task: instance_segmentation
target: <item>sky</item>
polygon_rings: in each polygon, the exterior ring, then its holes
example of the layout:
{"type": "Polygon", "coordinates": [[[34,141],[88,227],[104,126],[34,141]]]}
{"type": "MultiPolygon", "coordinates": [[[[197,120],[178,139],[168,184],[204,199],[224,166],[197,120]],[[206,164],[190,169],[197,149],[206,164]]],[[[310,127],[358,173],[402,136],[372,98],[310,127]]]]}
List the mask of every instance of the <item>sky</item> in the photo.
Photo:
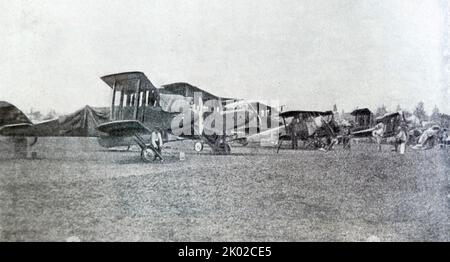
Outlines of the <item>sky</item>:
{"type": "Polygon", "coordinates": [[[46,111],[53,109],[62,113],[70,113],[86,105],[97,106],[109,106],[111,97],[110,89],[99,79],[103,75],[127,71],[143,71],[156,86],[177,82],[187,82],[219,96],[258,100],[269,102],[273,101],[290,109],[329,110],[336,103],[339,110],[349,111],[358,108],[368,107],[374,110],[383,103],[389,110],[394,110],[399,103],[403,109],[411,110],[422,100],[428,113],[436,104],[442,112],[450,113],[450,93],[445,76],[445,60],[446,13],[447,1],[441,0],[194,0],[187,1],[161,0],[44,0],[40,1],[24,0],[10,1],[0,0],[0,51],[0,100],[9,101],[25,111],[31,109],[46,111]]]}

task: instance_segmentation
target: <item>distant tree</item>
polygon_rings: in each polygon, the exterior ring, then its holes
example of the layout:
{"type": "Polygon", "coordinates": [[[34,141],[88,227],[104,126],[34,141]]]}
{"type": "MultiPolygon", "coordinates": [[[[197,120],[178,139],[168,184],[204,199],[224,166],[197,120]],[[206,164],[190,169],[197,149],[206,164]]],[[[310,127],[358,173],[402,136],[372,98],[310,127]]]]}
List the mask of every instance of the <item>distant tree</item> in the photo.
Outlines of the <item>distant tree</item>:
{"type": "Polygon", "coordinates": [[[54,109],[50,110],[43,118],[43,120],[47,120],[54,119],[58,117],[58,115],[54,109]]]}
{"type": "Polygon", "coordinates": [[[333,112],[338,112],[338,109],[336,104],[334,104],[333,107],[333,112]]]}
{"type": "Polygon", "coordinates": [[[386,114],[387,112],[387,110],[384,104],[383,105],[377,108],[375,114],[376,117],[382,116],[386,114]]]}
{"type": "Polygon", "coordinates": [[[398,104],[396,107],[396,112],[402,111],[402,109],[400,105],[398,104]]]}
{"type": "Polygon", "coordinates": [[[431,120],[436,121],[440,120],[440,112],[437,106],[435,104],[435,107],[433,109],[431,116],[430,115],[431,120]]]}
{"type": "Polygon", "coordinates": [[[38,121],[42,120],[43,116],[40,111],[34,111],[33,108],[31,108],[29,113],[28,114],[28,118],[29,116],[30,120],[34,121],[38,121]]]}
{"type": "Polygon", "coordinates": [[[404,110],[402,111],[405,117],[408,118],[412,116],[413,115],[410,111],[404,110]]]}
{"type": "Polygon", "coordinates": [[[416,116],[422,121],[426,121],[427,119],[427,115],[424,107],[424,103],[422,101],[418,103],[413,113],[416,116]]]}

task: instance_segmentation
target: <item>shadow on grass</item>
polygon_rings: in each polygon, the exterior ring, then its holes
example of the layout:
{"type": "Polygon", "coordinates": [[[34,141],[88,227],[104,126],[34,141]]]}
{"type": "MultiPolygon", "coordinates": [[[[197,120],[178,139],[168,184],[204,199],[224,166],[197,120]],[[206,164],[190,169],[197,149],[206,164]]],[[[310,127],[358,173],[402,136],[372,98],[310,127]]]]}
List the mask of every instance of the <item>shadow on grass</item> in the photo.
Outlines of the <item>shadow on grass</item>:
{"type": "Polygon", "coordinates": [[[211,152],[187,152],[184,154],[191,156],[203,156],[222,157],[226,157],[245,156],[276,156],[276,154],[272,153],[253,152],[245,153],[235,153],[231,152],[230,154],[214,154],[211,152]]]}
{"type": "Polygon", "coordinates": [[[164,161],[157,160],[150,162],[145,162],[139,157],[132,158],[128,159],[124,159],[113,161],[113,163],[121,165],[139,164],[148,165],[159,165],[170,164],[174,163],[183,162],[187,160],[180,160],[178,157],[174,156],[164,156],[164,161]]]}

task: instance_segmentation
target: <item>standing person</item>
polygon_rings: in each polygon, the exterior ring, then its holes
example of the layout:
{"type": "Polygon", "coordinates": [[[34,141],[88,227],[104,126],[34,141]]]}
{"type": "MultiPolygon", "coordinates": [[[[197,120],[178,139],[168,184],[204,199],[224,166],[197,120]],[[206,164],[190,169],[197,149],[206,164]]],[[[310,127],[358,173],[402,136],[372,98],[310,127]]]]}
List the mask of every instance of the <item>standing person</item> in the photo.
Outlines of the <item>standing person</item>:
{"type": "Polygon", "coordinates": [[[152,145],[157,152],[159,154],[155,154],[154,159],[152,160],[160,159],[160,161],[164,161],[163,160],[160,155],[161,155],[162,148],[163,142],[162,138],[161,129],[158,127],[156,127],[151,134],[151,141],[152,145]]]}
{"type": "Polygon", "coordinates": [[[441,134],[441,146],[439,147],[443,148],[447,148],[450,141],[449,139],[448,130],[447,128],[444,128],[441,134]]]}
{"type": "Polygon", "coordinates": [[[292,149],[298,149],[298,133],[299,121],[298,117],[294,117],[294,118],[290,124],[289,128],[291,133],[292,149]]]}
{"type": "Polygon", "coordinates": [[[160,105],[160,95],[158,90],[156,89],[152,89],[150,92],[148,99],[148,105],[152,107],[159,107],[160,105]]]}
{"type": "Polygon", "coordinates": [[[156,89],[155,92],[155,107],[160,107],[160,94],[158,89],[156,89]]]}
{"type": "Polygon", "coordinates": [[[375,126],[373,132],[372,130],[372,135],[375,139],[378,146],[378,152],[381,152],[381,144],[385,130],[385,125],[381,122],[376,125],[375,126]]]}
{"type": "Polygon", "coordinates": [[[397,130],[398,132],[395,137],[395,151],[401,153],[399,154],[404,154],[406,149],[406,144],[408,140],[408,136],[406,128],[406,124],[402,123],[398,128],[397,130]]]}
{"type": "Polygon", "coordinates": [[[343,149],[350,149],[351,147],[350,143],[351,131],[349,126],[345,126],[343,129],[342,138],[343,149]]]}

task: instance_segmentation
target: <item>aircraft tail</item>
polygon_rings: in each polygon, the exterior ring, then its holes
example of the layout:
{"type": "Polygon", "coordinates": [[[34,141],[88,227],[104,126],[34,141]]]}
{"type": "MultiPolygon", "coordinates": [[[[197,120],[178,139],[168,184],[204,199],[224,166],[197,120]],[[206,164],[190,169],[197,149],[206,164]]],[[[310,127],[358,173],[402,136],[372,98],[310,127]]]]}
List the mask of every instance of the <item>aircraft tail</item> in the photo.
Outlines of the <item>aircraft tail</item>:
{"type": "Polygon", "coordinates": [[[32,124],[32,123],[28,117],[20,110],[15,106],[5,101],[0,101],[0,127],[7,125],[26,124],[32,124]]]}

